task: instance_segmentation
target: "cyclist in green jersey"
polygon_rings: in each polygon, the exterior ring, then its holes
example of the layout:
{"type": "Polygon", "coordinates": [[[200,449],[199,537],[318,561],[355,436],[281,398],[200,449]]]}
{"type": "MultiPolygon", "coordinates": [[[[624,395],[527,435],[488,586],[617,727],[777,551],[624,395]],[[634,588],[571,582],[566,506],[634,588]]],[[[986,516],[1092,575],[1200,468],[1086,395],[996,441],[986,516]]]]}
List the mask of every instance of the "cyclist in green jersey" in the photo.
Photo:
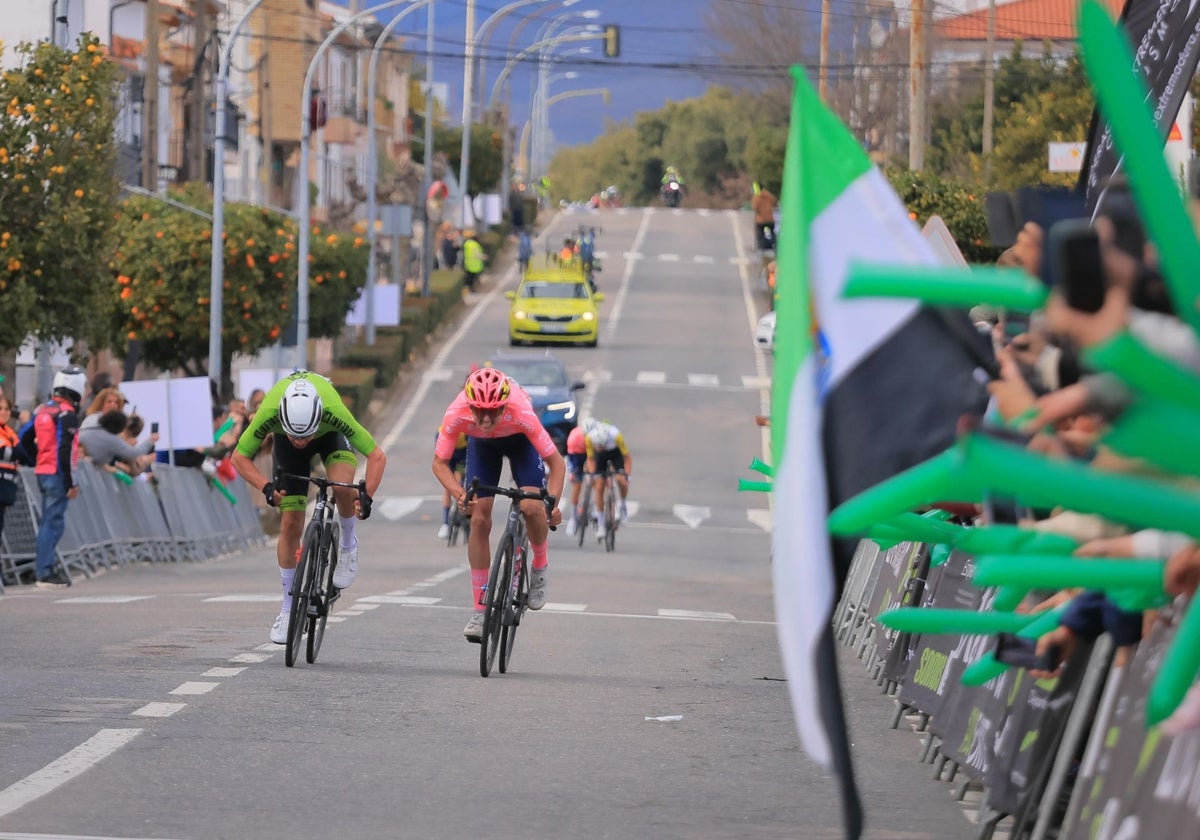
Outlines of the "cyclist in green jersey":
{"type": "Polygon", "coordinates": [[[297,371],[279,381],[267,392],[252,421],[240,437],[232,458],[233,466],[249,485],[263,493],[268,503],[281,509],[281,530],[276,550],[284,594],[281,610],[272,627],[269,639],[278,644],[286,643],[290,616],[292,583],[299,557],[308,492],[307,482],[288,479],[278,488],[254,466],[253,459],[269,435],[273,435],[274,470],[297,476],[308,476],[314,459],[320,457],[330,480],[353,483],[357,462],[354,450],[366,456],[366,498],[347,487],[333,489],[341,526],[337,561],[332,584],[341,590],[353,584],[358,568],[358,544],[355,532],[355,520],[369,518],[372,499],[380,484],[386,467],[386,455],[347,408],[329,379],[309,371],[297,371]]]}

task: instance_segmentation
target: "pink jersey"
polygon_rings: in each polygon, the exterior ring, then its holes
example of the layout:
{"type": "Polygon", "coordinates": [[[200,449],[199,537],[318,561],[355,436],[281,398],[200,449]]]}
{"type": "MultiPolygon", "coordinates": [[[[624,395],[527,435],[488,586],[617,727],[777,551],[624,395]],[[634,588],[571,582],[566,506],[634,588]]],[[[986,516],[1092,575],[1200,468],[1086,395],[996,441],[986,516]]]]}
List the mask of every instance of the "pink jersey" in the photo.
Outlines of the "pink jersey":
{"type": "Polygon", "coordinates": [[[456,439],[461,432],[469,438],[497,438],[520,434],[526,436],[542,458],[546,458],[557,451],[555,444],[543,426],[526,392],[514,383],[504,411],[491,429],[484,431],[475,424],[465,393],[461,392],[446,410],[435,446],[435,456],[448,460],[454,453],[456,439]]]}
{"type": "Polygon", "coordinates": [[[567,441],[567,454],[586,454],[586,446],[585,435],[583,429],[577,426],[569,433],[567,441]]]}

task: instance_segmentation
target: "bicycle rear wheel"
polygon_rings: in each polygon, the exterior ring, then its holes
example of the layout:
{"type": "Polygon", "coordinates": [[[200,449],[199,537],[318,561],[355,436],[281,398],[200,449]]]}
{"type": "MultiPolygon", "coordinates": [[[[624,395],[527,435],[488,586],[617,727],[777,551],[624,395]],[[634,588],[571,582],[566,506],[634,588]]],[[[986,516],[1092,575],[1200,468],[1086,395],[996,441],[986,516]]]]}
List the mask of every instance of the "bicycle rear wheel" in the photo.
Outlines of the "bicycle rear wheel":
{"type": "Polygon", "coordinates": [[[516,555],[519,561],[514,563],[505,601],[499,659],[499,669],[501,673],[506,673],[510,664],[518,628],[526,609],[530,584],[529,574],[530,554],[527,541],[516,555]]]}
{"type": "Polygon", "coordinates": [[[480,671],[482,678],[489,676],[501,643],[504,607],[508,594],[513,554],[513,543],[511,535],[505,533],[501,538],[492,562],[487,588],[482,635],[480,641],[480,671]]]}
{"type": "Polygon", "coordinates": [[[320,546],[320,525],[315,522],[310,522],[302,539],[300,560],[296,568],[292,586],[292,604],[285,653],[285,663],[287,667],[293,667],[300,654],[301,642],[308,619],[308,607],[314,587],[315,574],[320,546]]]}
{"type": "Polygon", "coordinates": [[[311,600],[318,614],[312,617],[306,652],[306,661],[310,664],[315,663],[322,643],[329,612],[331,608],[331,597],[334,591],[332,578],[336,562],[336,550],[339,543],[340,527],[336,522],[325,530],[325,538],[314,575],[314,596],[311,600]]]}
{"type": "Polygon", "coordinates": [[[615,551],[615,536],[618,524],[617,508],[617,495],[619,491],[615,481],[608,479],[607,485],[604,514],[606,527],[605,540],[605,547],[607,552],[615,551]]]}
{"type": "Polygon", "coordinates": [[[590,478],[588,478],[582,492],[580,507],[583,511],[582,515],[577,515],[578,523],[578,544],[581,548],[585,542],[585,535],[586,529],[591,517],[591,489],[590,478]]]}

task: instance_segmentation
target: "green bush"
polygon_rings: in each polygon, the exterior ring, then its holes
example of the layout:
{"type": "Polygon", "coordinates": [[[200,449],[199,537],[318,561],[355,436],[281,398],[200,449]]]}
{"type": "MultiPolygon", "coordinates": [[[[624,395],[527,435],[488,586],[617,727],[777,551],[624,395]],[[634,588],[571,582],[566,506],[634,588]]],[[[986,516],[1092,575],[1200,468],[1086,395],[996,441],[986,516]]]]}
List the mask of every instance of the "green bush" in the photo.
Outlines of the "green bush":
{"type": "Polygon", "coordinates": [[[889,168],[884,173],[908,209],[912,218],[922,227],[932,215],[940,215],[968,263],[994,263],[1002,249],[990,244],[982,196],[976,187],[963,182],[929,173],[889,168]]]}
{"type": "Polygon", "coordinates": [[[404,335],[389,336],[380,336],[377,332],[375,345],[357,344],[343,351],[340,356],[340,364],[345,367],[354,368],[370,368],[376,370],[375,386],[385,388],[389,387],[395,379],[401,366],[408,359],[404,335]]]}
{"type": "Polygon", "coordinates": [[[349,409],[361,418],[365,413],[374,392],[376,375],[375,370],[370,368],[339,367],[332,370],[329,377],[335,388],[349,409]]]}

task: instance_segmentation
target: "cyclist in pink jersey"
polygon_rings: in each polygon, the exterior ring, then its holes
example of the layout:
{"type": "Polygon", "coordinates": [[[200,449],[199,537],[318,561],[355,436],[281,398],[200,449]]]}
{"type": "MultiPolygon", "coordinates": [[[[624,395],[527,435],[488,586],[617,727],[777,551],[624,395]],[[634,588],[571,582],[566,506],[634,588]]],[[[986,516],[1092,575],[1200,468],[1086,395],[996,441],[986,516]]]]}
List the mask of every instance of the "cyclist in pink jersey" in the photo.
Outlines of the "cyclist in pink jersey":
{"type": "Polygon", "coordinates": [[[587,513],[579,509],[580,499],[584,469],[586,461],[586,438],[584,430],[581,426],[575,426],[568,435],[567,444],[567,462],[568,472],[571,482],[571,505],[572,515],[566,526],[567,535],[573,535],[577,532],[579,521],[587,513]]]}
{"type": "Polygon", "coordinates": [[[537,416],[525,391],[496,368],[478,368],[469,376],[464,387],[445,412],[435,446],[433,472],[444,488],[457,499],[464,513],[471,516],[471,531],[466,545],[471,572],[474,612],[463,632],[468,641],[477,643],[481,640],[484,610],[482,593],[487,581],[491,553],[490,534],[494,494],[482,491],[467,505],[465,486],[477,477],[481,484],[498,486],[504,461],[507,457],[513,478],[521,489],[534,493],[546,488],[551,498],[549,507],[536,499],[519,503],[526,523],[532,556],[528,608],[538,610],[545,604],[548,570],[547,541],[549,527],[559,524],[563,516],[554,504],[561,494],[565,477],[565,462],[537,416]],[[459,433],[467,435],[466,471],[461,484],[449,465],[459,433]]]}

